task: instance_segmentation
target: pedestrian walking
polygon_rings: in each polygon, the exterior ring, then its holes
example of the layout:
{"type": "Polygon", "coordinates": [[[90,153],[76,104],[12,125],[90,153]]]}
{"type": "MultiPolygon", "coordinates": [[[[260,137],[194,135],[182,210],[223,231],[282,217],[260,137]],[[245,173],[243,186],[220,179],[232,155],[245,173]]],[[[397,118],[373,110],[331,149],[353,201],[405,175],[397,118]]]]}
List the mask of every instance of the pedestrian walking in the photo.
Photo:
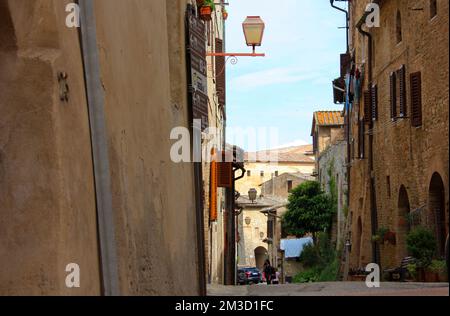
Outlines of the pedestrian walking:
{"type": "Polygon", "coordinates": [[[269,285],[271,284],[273,279],[274,269],[271,265],[269,260],[267,259],[264,264],[264,273],[266,280],[267,284],[269,285]]]}

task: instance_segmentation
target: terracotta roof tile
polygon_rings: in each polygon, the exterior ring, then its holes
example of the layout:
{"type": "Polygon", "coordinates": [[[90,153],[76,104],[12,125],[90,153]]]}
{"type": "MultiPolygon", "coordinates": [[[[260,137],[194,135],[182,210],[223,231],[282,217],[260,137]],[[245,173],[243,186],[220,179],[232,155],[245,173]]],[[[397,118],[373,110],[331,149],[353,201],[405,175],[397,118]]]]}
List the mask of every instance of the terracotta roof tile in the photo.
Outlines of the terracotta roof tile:
{"type": "Polygon", "coordinates": [[[342,111],[320,111],[314,113],[314,116],[316,124],[320,126],[345,125],[344,124],[344,118],[342,114],[342,111]]]}

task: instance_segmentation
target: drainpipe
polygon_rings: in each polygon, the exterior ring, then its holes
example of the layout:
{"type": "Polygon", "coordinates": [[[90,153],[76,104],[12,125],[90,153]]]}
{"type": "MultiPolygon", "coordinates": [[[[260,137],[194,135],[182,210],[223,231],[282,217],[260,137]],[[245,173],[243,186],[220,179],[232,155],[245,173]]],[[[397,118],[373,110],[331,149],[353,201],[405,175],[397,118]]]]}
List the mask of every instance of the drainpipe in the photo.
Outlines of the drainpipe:
{"type": "Polygon", "coordinates": [[[334,4],[335,1],[347,1],[345,0],[330,0],[331,7],[335,8],[335,9],[345,13],[346,17],[346,46],[346,51],[348,54],[349,50],[349,12],[335,5],[334,4]]]}
{"type": "MultiPolygon", "coordinates": [[[[371,221],[372,235],[376,235],[378,228],[378,219],[376,198],[375,179],[374,168],[373,137],[373,133],[369,133],[369,160],[370,182],[370,189],[371,221]]],[[[368,66],[369,86],[369,90],[372,84],[373,78],[373,67],[372,63],[373,51],[373,41],[372,36],[370,33],[363,30],[362,27],[364,25],[369,12],[366,12],[357,24],[357,28],[360,33],[364,36],[368,38],[368,66]]],[[[379,252],[379,248],[377,242],[372,242],[372,257],[374,263],[380,264],[379,252]]],[[[370,120],[369,127],[370,130],[373,130],[374,126],[373,120],[370,120]]]]}
{"type": "Polygon", "coordinates": [[[112,206],[112,200],[110,170],[107,135],[104,108],[104,95],[100,77],[100,65],[97,47],[96,26],[93,0],[79,0],[81,23],[80,35],[83,61],[90,127],[91,140],[94,174],[99,242],[100,253],[102,288],[102,293],[106,296],[119,296],[118,264],[116,249],[114,217],[112,206]]]}

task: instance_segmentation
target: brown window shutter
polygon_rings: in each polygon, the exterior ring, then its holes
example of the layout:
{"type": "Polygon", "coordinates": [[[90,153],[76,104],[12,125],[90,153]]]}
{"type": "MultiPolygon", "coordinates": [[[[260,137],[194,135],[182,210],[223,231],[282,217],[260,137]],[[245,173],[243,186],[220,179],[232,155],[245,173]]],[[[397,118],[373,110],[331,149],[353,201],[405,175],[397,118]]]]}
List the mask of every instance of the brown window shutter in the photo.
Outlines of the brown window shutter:
{"type": "Polygon", "coordinates": [[[370,122],[372,115],[371,111],[372,101],[371,91],[370,90],[366,90],[365,92],[364,90],[364,122],[369,123],[371,123],[370,122]]]}
{"type": "Polygon", "coordinates": [[[396,75],[394,71],[390,76],[390,95],[391,115],[391,119],[394,120],[397,118],[397,99],[396,80],[396,75]]]}
{"type": "Polygon", "coordinates": [[[371,93],[372,101],[372,120],[375,121],[378,119],[378,89],[377,85],[373,85],[371,89],[372,89],[371,93]]]}
{"type": "Polygon", "coordinates": [[[210,172],[211,170],[210,181],[210,195],[209,204],[210,210],[210,221],[216,221],[218,217],[217,210],[217,187],[218,189],[217,183],[218,185],[217,176],[218,176],[217,169],[217,162],[213,160],[211,163],[210,172]]]}
{"type": "Polygon", "coordinates": [[[358,144],[358,158],[360,159],[364,159],[365,157],[365,124],[363,120],[360,120],[358,126],[358,139],[359,137],[358,144]]]}
{"type": "Polygon", "coordinates": [[[399,70],[398,73],[399,80],[400,106],[400,117],[406,117],[407,115],[406,86],[406,69],[404,64],[399,70]]]}
{"type": "Polygon", "coordinates": [[[413,127],[417,127],[422,126],[422,91],[421,72],[417,72],[410,75],[411,95],[411,118],[412,116],[411,122],[413,127]]]}
{"type": "Polygon", "coordinates": [[[217,164],[217,186],[223,188],[232,188],[233,175],[232,164],[231,162],[221,162],[217,164]]]}
{"type": "MultiPolygon", "coordinates": [[[[216,88],[218,96],[219,104],[220,106],[225,107],[226,101],[226,72],[225,57],[217,56],[215,57],[216,73],[216,88]]],[[[224,49],[223,40],[216,38],[215,44],[216,46],[216,52],[223,53],[224,49]]]]}

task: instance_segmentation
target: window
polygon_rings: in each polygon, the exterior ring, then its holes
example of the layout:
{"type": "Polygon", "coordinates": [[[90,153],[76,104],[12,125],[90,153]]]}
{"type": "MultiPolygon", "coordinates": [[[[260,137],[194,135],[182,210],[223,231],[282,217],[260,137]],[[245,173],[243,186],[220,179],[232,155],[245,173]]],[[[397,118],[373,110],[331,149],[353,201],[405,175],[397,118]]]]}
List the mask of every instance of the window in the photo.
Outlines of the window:
{"type": "Polygon", "coordinates": [[[422,93],[421,76],[421,72],[417,72],[410,75],[411,95],[411,123],[413,127],[418,127],[422,126],[422,93]]]}
{"type": "Polygon", "coordinates": [[[360,159],[364,159],[365,157],[365,125],[364,120],[360,120],[359,122],[358,129],[359,134],[358,147],[358,158],[360,159]]]}
{"type": "Polygon", "coordinates": [[[365,91],[364,92],[364,121],[369,124],[372,116],[371,109],[372,103],[372,99],[371,90],[367,90],[365,91]]]}
{"type": "Polygon", "coordinates": [[[391,196],[391,183],[390,176],[387,176],[386,180],[387,186],[387,194],[390,199],[391,196]]]}
{"type": "Polygon", "coordinates": [[[288,193],[291,193],[293,188],[293,182],[292,180],[288,180],[287,183],[288,189],[288,193]]]}
{"type": "Polygon", "coordinates": [[[277,171],[275,171],[275,177],[278,177],[279,176],[279,172],[277,171]]]}
{"type": "Polygon", "coordinates": [[[392,121],[395,121],[397,117],[397,99],[396,78],[396,74],[397,73],[393,72],[390,75],[390,101],[391,113],[391,117],[392,121]]]}
{"type": "Polygon", "coordinates": [[[371,108],[372,112],[372,121],[376,121],[378,118],[378,89],[377,85],[373,85],[371,89],[371,92],[372,104],[371,108]]]}
{"type": "Polygon", "coordinates": [[[260,174],[261,177],[264,177],[264,171],[261,171],[260,174]]]}
{"type": "Polygon", "coordinates": [[[437,0],[430,0],[430,19],[434,18],[437,14],[437,0]]]}
{"type": "Polygon", "coordinates": [[[400,11],[397,12],[396,23],[396,36],[397,44],[401,43],[402,41],[402,22],[401,15],[400,11]]]}
{"type": "Polygon", "coordinates": [[[406,91],[406,70],[405,65],[401,65],[403,66],[398,70],[398,75],[397,73],[399,84],[399,102],[400,112],[399,114],[402,118],[407,116],[406,91]]]}
{"type": "Polygon", "coordinates": [[[251,172],[249,169],[247,172],[247,177],[251,177],[251,172]]]}

